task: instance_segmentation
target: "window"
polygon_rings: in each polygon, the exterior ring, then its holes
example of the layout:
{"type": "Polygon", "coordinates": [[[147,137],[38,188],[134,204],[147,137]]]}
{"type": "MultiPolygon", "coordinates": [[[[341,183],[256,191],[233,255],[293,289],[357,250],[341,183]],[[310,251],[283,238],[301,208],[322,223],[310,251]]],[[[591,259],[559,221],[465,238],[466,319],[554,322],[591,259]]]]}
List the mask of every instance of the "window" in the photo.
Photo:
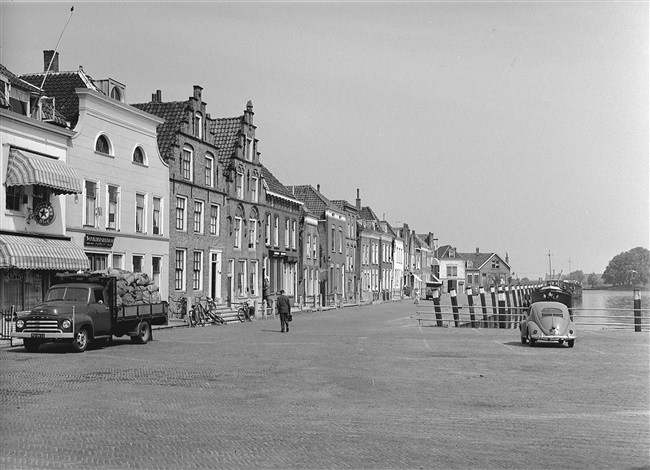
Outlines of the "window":
{"type": "Polygon", "coordinates": [[[241,233],[242,219],[237,217],[235,218],[234,231],[234,247],[237,248],[241,248],[241,233]]]}
{"type": "Polygon", "coordinates": [[[202,271],[203,251],[195,251],[193,254],[193,290],[202,290],[202,271]]]}
{"type": "Polygon", "coordinates": [[[202,137],[202,130],[203,132],[202,123],[202,116],[199,112],[195,113],[194,126],[194,134],[197,138],[201,139],[202,137]]]}
{"type": "Polygon", "coordinates": [[[146,227],[145,223],[146,219],[145,210],[145,194],[136,194],[136,207],[135,222],[136,232],[141,233],[146,232],[146,227]]]}
{"type": "Polygon", "coordinates": [[[138,146],[139,147],[136,147],[133,153],[133,162],[136,163],[145,165],[145,156],[144,152],[142,148],[138,146]]]}
{"type": "Polygon", "coordinates": [[[274,218],[274,236],[273,245],[276,247],[280,246],[279,245],[279,216],[276,215],[274,218]]]}
{"type": "Polygon", "coordinates": [[[139,255],[134,255],[133,258],[133,266],[132,271],[136,273],[138,273],[142,272],[142,270],[143,256],[139,255]]]}
{"type": "Polygon", "coordinates": [[[254,204],[259,202],[259,195],[258,189],[259,185],[259,181],[257,177],[252,177],[251,180],[251,200],[254,204]]]}
{"type": "Polygon", "coordinates": [[[104,270],[107,268],[108,256],[107,254],[98,254],[88,253],[87,255],[90,265],[91,270],[95,271],[100,270],[104,270]]]}
{"type": "Polygon", "coordinates": [[[290,221],[289,219],[285,219],[285,247],[288,248],[290,247],[290,221]]]}
{"type": "Polygon", "coordinates": [[[153,256],[152,259],[152,279],[155,285],[159,287],[160,287],[161,268],[162,264],[162,258],[160,257],[153,256]]]}
{"type": "Polygon", "coordinates": [[[194,201],[194,233],[203,233],[203,201],[194,201]]]}
{"type": "Polygon", "coordinates": [[[447,268],[447,277],[456,277],[458,273],[457,272],[457,266],[455,265],[448,265],[447,268]]]}
{"type": "Polygon", "coordinates": [[[311,234],[308,234],[307,236],[306,249],[306,256],[308,259],[311,258],[311,234]]]}
{"type": "Polygon", "coordinates": [[[176,201],[176,230],[185,230],[186,222],[186,207],[187,199],[183,197],[177,196],[176,201]]]}
{"type": "Polygon", "coordinates": [[[220,205],[211,205],[210,212],[210,235],[219,235],[220,231],[220,205]]]}
{"type": "Polygon", "coordinates": [[[253,161],[254,146],[254,142],[252,138],[248,137],[246,139],[246,160],[251,161],[253,161]]]}
{"type": "Polygon", "coordinates": [[[180,291],[184,291],[185,281],[185,264],[186,250],[176,250],[175,257],[175,290],[180,291]]]}
{"type": "Polygon", "coordinates": [[[257,236],[257,220],[253,219],[250,219],[249,221],[248,236],[249,240],[248,241],[248,245],[249,249],[255,249],[255,247],[257,236]]]}
{"type": "Polygon", "coordinates": [[[22,204],[24,191],[23,186],[6,186],[6,209],[14,211],[20,211],[22,204]]]}
{"type": "Polygon", "coordinates": [[[265,244],[267,245],[271,245],[271,215],[267,213],[266,217],[265,228],[265,244]]]}
{"type": "Polygon", "coordinates": [[[318,244],[316,235],[314,235],[312,248],[313,250],[313,259],[317,259],[317,244],[318,244]]]}
{"type": "Polygon", "coordinates": [[[112,257],[112,267],[116,269],[123,269],[123,255],[121,254],[113,254],[112,257]]]}
{"type": "Polygon", "coordinates": [[[343,253],[343,231],[342,227],[339,227],[339,249],[339,253],[343,253]]]}
{"type": "Polygon", "coordinates": [[[105,135],[100,135],[97,139],[95,146],[95,151],[101,153],[106,154],[110,154],[110,143],[108,139],[105,135]]]}
{"type": "Polygon", "coordinates": [[[241,297],[245,296],[246,292],[246,284],[245,286],[246,278],[246,260],[240,260],[238,264],[239,264],[239,269],[237,275],[237,295],[241,297]]]}
{"type": "Polygon", "coordinates": [[[297,223],[294,219],[291,223],[292,224],[291,229],[291,248],[295,249],[296,247],[297,223]]]}
{"type": "Polygon", "coordinates": [[[181,165],[180,169],[182,178],[191,181],[192,179],[192,172],[193,150],[189,147],[185,147],[182,151],[180,165],[181,165]]]}
{"type": "Polygon", "coordinates": [[[86,180],[84,187],[84,201],[85,207],[84,214],[85,212],[84,224],[85,226],[96,227],[97,225],[97,195],[98,183],[96,182],[86,180]]]}
{"type": "Polygon", "coordinates": [[[209,187],[213,187],[213,174],[214,170],[213,165],[214,165],[214,161],[213,157],[208,154],[206,154],[205,161],[205,185],[209,187]]]}
{"type": "Polygon", "coordinates": [[[331,228],[331,251],[334,252],[335,250],[335,241],[336,233],[335,228],[333,225],[331,228]]]}
{"type": "Polygon", "coordinates": [[[120,200],[120,187],[118,186],[108,184],[107,187],[107,202],[108,200],[107,215],[106,226],[108,229],[115,230],[119,229],[119,222],[120,200]]]}
{"type": "Polygon", "coordinates": [[[251,261],[250,270],[250,275],[249,292],[252,297],[258,295],[257,291],[258,281],[258,262],[259,261],[255,260],[251,261]]]}
{"type": "Polygon", "coordinates": [[[162,222],[161,218],[162,214],[162,198],[158,197],[153,197],[153,234],[159,235],[163,233],[162,230],[162,222]]]}
{"type": "Polygon", "coordinates": [[[500,265],[499,260],[495,259],[493,259],[491,265],[492,263],[492,269],[499,269],[500,267],[500,265]]]}
{"type": "Polygon", "coordinates": [[[243,173],[237,172],[236,179],[236,194],[239,199],[243,199],[244,195],[243,179],[244,177],[243,173]]]}

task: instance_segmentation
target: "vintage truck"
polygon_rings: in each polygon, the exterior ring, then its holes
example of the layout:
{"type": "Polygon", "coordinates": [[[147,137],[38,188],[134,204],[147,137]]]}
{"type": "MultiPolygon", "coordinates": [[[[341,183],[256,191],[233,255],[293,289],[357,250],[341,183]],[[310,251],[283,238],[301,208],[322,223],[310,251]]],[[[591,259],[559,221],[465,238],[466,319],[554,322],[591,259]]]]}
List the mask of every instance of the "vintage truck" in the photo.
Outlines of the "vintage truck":
{"type": "Polygon", "coordinates": [[[133,343],[146,344],[152,337],[152,325],[163,325],[167,323],[168,306],[166,302],[150,303],[135,305],[119,305],[115,278],[104,274],[83,273],[79,274],[56,274],[59,281],[48,290],[45,302],[35,307],[28,314],[17,317],[16,330],[11,337],[22,339],[26,350],[35,353],[44,342],[68,342],[75,352],[84,352],[91,342],[101,340],[110,341],[114,336],[119,337],[129,335],[133,343]]]}

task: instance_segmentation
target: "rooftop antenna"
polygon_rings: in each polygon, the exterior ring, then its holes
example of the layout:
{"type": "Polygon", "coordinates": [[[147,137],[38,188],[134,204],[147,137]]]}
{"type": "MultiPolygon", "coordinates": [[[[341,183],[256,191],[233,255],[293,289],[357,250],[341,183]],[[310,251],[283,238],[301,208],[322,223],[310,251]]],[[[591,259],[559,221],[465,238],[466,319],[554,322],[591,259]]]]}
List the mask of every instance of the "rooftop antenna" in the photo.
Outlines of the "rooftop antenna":
{"type": "Polygon", "coordinates": [[[59,45],[63,35],[73,15],[74,10],[74,6],[72,6],[70,10],[70,14],[68,19],[59,38],[55,47],[55,49],[47,69],[44,75],[44,77],[42,83],[40,87],[42,89],[46,80],[48,74],[50,70],[52,64],[56,56],[59,45]]]}

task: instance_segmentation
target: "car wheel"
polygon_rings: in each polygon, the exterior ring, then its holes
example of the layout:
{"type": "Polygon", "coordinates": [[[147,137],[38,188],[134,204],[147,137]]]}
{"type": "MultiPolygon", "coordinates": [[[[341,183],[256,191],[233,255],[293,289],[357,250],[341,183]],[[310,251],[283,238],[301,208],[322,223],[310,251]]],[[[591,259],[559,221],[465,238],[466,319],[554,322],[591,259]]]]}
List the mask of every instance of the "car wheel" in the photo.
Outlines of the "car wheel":
{"type": "Polygon", "coordinates": [[[534,347],[536,344],[536,340],[532,338],[530,338],[529,341],[529,345],[530,347],[534,347]]]}
{"type": "Polygon", "coordinates": [[[572,340],[568,340],[567,343],[569,348],[573,348],[574,346],[575,339],[570,339],[572,340]]]}
{"type": "Polygon", "coordinates": [[[526,337],[522,336],[521,337],[521,342],[522,344],[526,344],[527,342],[527,341],[526,337]]]}
{"type": "Polygon", "coordinates": [[[139,324],[138,330],[138,334],[131,337],[131,342],[139,344],[146,344],[150,340],[151,336],[151,328],[148,322],[144,321],[139,324]]]}
{"type": "Polygon", "coordinates": [[[85,328],[80,329],[75,338],[71,343],[73,351],[79,353],[84,352],[87,348],[89,344],[90,340],[88,330],[85,328]]]}
{"type": "Polygon", "coordinates": [[[31,339],[24,339],[23,341],[24,347],[27,352],[33,353],[37,352],[39,348],[41,343],[37,340],[31,339]]]}

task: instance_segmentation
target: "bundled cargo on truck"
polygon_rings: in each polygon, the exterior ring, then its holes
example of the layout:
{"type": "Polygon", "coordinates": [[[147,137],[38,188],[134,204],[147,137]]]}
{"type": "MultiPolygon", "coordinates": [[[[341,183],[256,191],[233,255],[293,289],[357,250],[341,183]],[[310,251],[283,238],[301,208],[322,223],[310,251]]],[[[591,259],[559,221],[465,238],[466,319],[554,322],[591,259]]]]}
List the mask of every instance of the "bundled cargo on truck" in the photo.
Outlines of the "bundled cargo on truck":
{"type": "Polygon", "coordinates": [[[135,273],[128,271],[115,268],[109,268],[108,270],[96,271],[94,273],[107,275],[116,278],[117,302],[117,306],[128,305],[140,305],[157,303],[161,302],[161,298],[159,288],[151,278],[145,273],[135,273]]]}

